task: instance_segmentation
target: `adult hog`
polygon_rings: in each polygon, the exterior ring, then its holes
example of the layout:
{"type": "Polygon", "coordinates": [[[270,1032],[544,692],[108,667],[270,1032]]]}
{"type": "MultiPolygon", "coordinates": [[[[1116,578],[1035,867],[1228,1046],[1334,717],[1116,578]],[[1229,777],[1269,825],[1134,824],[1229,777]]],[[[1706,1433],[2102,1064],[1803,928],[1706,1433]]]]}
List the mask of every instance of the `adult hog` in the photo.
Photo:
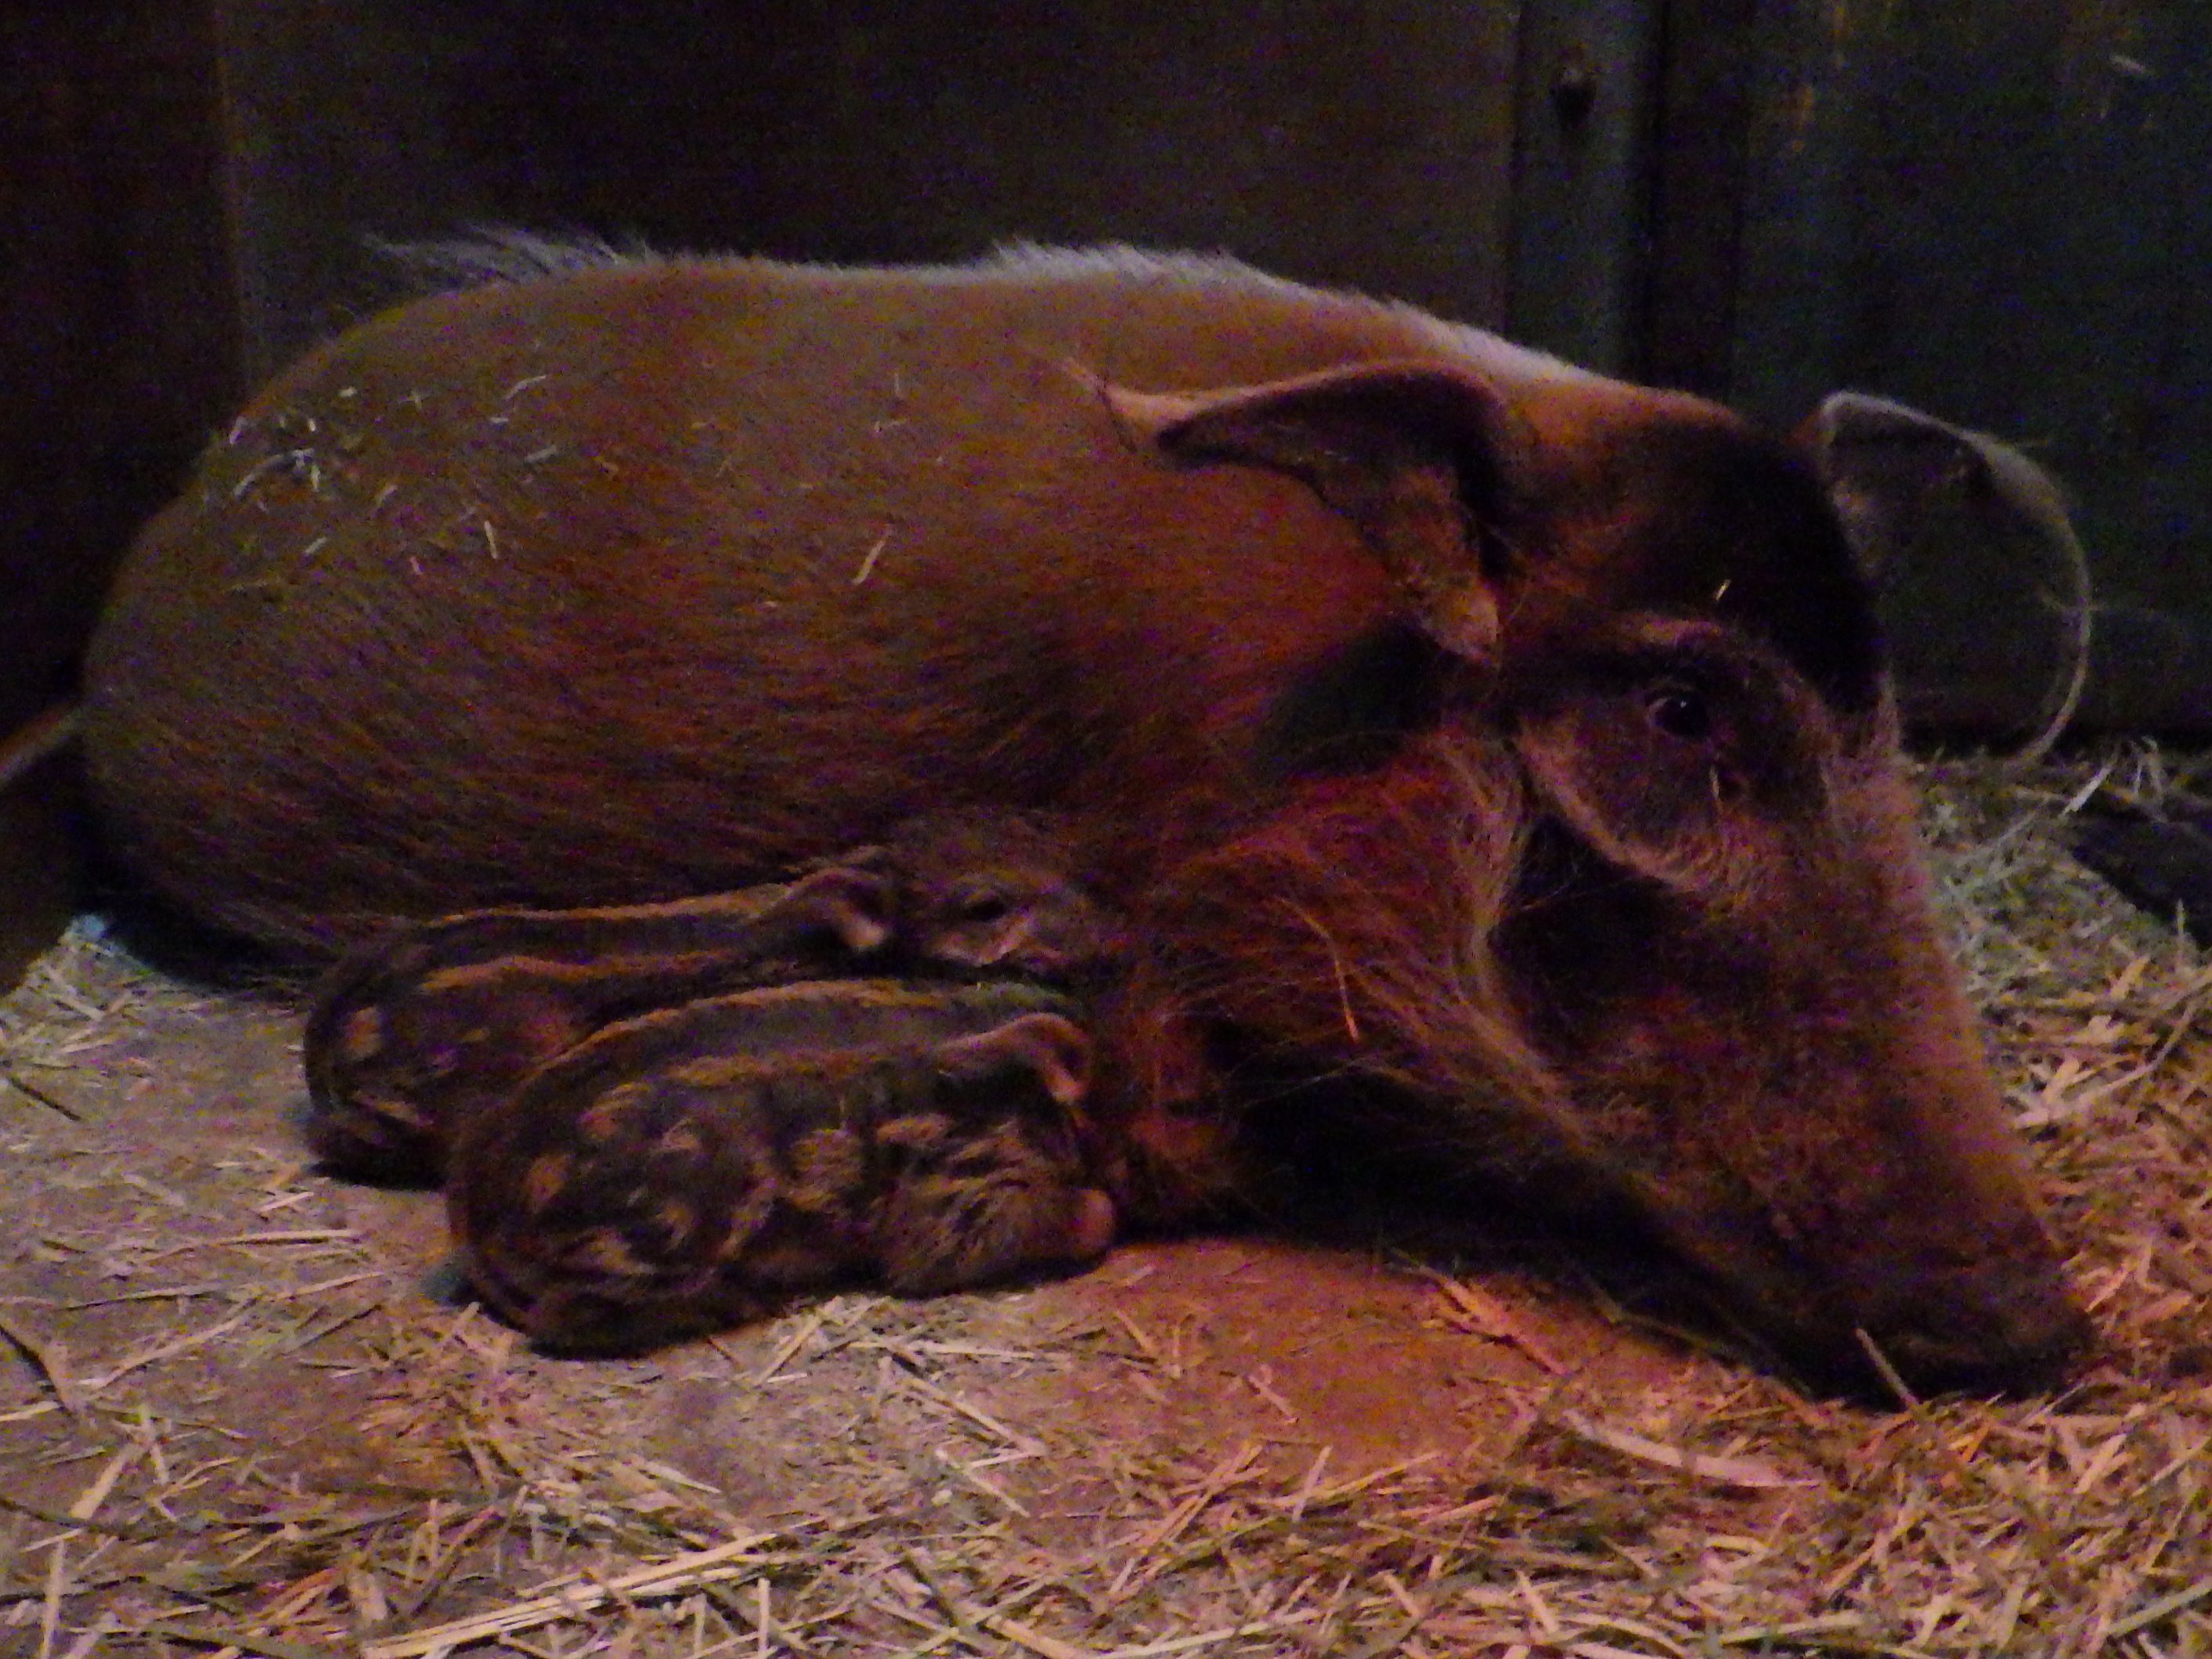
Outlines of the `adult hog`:
{"type": "MultiPolygon", "coordinates": [[[[1098,1016],[1102,1090],[1127,1149],[1114,1195],[1126,1222],[1187,1218],[1249,1181],[1245,1134],[1287,1083],[1322,1079],[1429,1161],[1632,1215],[1709,1275],[1746,1320],[1812,1364],[1854,1363],[1863,1330],[1913,1380],[2029,1384],[2054,1376],[2086,1339],[1930,910],[1869,592],[1829,488],[1850,489],[1853,526],[1881,524],[1831,446],[1770,440],[1712,404],[1601,379],[1407,307],[1289,284],[1222,259],[1023,251],[973,268],[867,270],[728,260],[592,259],[425,300],[374,319],[283,374],[213,446],[188,494],[149,526],[123,572],[89,659],[86,743],[94,795],[115,857],[159,896],[210,923],[293,951],[331,949],[395,914],[651,900],[757,883],[943,807],[1053,808],[1079,825],[1085,880],[1133,927],[1139,965],[1098,1016]]],[[[1943,466],[1973,459],[1932,422],[1919,434],[1943,466]]]]}

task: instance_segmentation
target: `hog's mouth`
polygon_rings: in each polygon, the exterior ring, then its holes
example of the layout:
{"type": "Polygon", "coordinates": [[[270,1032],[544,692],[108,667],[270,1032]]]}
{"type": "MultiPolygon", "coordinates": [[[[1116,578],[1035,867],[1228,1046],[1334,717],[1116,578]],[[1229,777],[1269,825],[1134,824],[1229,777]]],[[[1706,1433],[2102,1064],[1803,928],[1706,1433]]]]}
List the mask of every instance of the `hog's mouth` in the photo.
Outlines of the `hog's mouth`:
{"type": "Polygon", "coordinates": [[[1809,1383],[1894,1404],[1899,1392],[2035,1393],[2060,1384],[2094,1341],[2094,1327],[2073,1297],[2059,1255],[2029,1217],[1972,1254],[1941,1247],[1873,1251],[1787,1237],[1771,1213],[1750,1205],[1732,1214],[1693,1211],[1639,1180],[1633,1205],[1662,1244],[1705,1280],[1718,1303],[1809,1383]]]}

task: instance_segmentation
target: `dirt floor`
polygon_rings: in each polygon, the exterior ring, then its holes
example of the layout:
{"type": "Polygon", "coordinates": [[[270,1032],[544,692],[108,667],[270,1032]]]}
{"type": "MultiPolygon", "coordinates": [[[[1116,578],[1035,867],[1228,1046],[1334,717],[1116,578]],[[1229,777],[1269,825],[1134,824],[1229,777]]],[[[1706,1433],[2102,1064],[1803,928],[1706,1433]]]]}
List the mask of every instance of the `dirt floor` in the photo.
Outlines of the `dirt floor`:
{"type": "MultiPolygon", "coordinates": [[[[280,1000],[201,991],[146,970],[82,922],[0,1010],[0,1654],[537,1655],[1212,1656],[2211,1653],[2212,1229],[2202,1178],[2212,973],[2177,935],[2134,914],[2062,854],[2063,813],[2094,776],[2079,763],[2014,786],[1972,767],[1940,773],[1930,819],[1969,963],[2107,1348],[2072,1390],[2042,1400],[1856,1404],[1808,1397],[1711,1338],[1656,1327],[1645,1275],[1559,1240],[1476,1237],[1460,1250],[1244,1234],[1125,1247],[1088,1275],[1024,1289],[910,1303],[854,1291],[641,1361],[544,1358],[455,1294],[437,1195],[347,1186],[316,1173],[300,1146],[299,1019],[280,1000]]],[[[2155,750],[2107,757],[2102,787],[2142,796],[2172,782],[2155,750]]]]}

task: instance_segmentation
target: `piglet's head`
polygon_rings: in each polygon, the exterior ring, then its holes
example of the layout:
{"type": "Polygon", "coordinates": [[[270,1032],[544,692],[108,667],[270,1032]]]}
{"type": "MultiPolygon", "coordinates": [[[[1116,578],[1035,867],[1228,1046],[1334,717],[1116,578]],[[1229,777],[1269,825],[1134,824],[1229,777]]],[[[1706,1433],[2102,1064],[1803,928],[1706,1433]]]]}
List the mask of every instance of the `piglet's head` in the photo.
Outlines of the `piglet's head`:
{"type": "MultiPolygon", "coordinates": [[[[1868,1342],[1917,1384],[2036,1385],[2055,1377],[2087,1340],[1931,907],[1864,568],[1833,501],[1844,477],[1826,458],[1759,437],[1713,406],[1577,376],[1496,381],[1471,368],[1375,364],[1201,397],[1119,396],[1121,418],[1184,464],[1263,465],[1297,475],[1354,522],[1402,595],[1398,625],[1428,641],[1431,693],[1389,704],[1416,712],[1370,765],[1308,775],[1264,755],[1254,767],[1276,793],[1248,835],[1166,882],[1158,901],[1173,937],[1195,941],[1186,981],[1206,1014],[1275,1066],[1372,1078],[1427,1149],[1626,1210],[1705,1274],[1742,1321],[1815,1370],[1859,1372],[1868,1342]]],[[[1880,522],[1862,494],[1850,503],[1855,529],[1880,522]]]]}

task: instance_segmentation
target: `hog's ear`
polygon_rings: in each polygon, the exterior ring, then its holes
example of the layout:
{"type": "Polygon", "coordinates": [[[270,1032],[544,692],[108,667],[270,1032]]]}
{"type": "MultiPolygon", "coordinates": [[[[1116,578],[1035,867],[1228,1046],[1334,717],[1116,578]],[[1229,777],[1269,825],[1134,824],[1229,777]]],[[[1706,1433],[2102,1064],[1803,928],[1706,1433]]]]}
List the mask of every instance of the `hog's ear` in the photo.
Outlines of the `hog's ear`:
{"type": "Polygon", "coordinates": [[[1964,560],[1966,547],[2033,550],[2019,580],[2023,587],[2044,584],[2055,568],[2060,588],[2050,599],[2069,622],[2070,665],[2060,678],[2040,734],[2022,755],[2039,755],[2066,725],[2078,702],[2088,671],[2093,597],[2087,562],[2058,481],[2021,452],[1985,434],[1957,427],[1907,406],[1859,392],[1832,393],[1798,433],[1827,489],[1863,568],[1880,589],[1894,589],[1908,560],[1964,560]]]}
{"type": "Polygon", "coordinates": [[[1240,463],[1279,470],[1301,479],[1332,509],[1354,523],[1404,592],[1413,619],[1445,649],[1479,660],[1493,653],[1499,629],[1497,605],[1483,567],[1480,524],[1498,508],[1510,416],[1493,387],[1464,370],[1434,362],[1384,361],[1330,369],[1275,382],[1198,392],[1146,393],[1105,385],[1100,392],[1125,434],[1180,460],[1240,463]]]}
{"type": "Polygon", "coordinates": [[[1962,505],[1985,520],[1987,533],[1998,537],[2025,526],[2074,565],[2081,560],[2063,489],[2057,480],[2018,450],[1983,434],[1959,428],[1904,404],[1862,393],[1843,392],[1830,395],[1800,431],[1800,441],[1809,452],[1864,568],[1876,580],[1919,538],[1919,528],[1941,506],[1962,505]]]}

